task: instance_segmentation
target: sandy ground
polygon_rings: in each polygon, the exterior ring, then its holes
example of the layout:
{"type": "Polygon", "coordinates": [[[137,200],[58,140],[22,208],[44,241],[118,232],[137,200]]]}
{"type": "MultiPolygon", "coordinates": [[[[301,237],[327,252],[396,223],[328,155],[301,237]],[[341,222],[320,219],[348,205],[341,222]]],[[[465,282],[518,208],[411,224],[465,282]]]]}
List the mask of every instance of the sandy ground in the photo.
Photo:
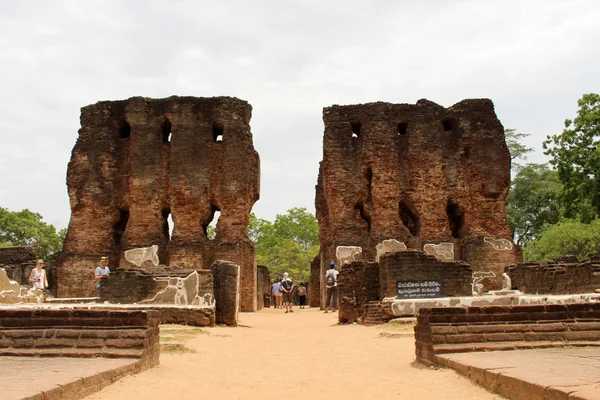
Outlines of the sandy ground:
{"type": "Polygon", "coordinates": [[[308,400],[323,399],[501,399],[470,382],[452,370],[427,368],[415,363],[412,325],[379,327],[365,327],[358,325],[337,325],[337,313],[324,314],[315,309],[296,310],[293,314],[286,314],[280,310],[268,309],[255,313],[243,313],[240,318],[242,326],[236,328],[220,327],[203,329],[161,325],[161,341],[183,343],[190,351],[164,351],[161,355],[161,365],[137,375],[129,376],[85,399],[92,400],[127,399],[300,399],[308,400]]]}

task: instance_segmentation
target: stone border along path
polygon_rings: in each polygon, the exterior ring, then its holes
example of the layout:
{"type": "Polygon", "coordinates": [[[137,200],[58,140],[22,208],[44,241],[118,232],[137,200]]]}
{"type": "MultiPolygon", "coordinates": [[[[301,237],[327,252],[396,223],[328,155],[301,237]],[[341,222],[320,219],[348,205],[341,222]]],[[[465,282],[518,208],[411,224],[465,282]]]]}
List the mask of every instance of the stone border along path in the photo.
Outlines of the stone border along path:
{"type": "Polygon", "coordinates": [[[134,359],[78,358],[65,358],[13,357],[0,357],[0,400],[42,400],[65,399],[80,399],[96,392],[129,374],[138,373],[141,369],[141,361],[134,359]]]}
{"type": "Polygon", "coordinates": [[[444,365],[454,369],[490,391],[497,393],[511,400],[600,400],[600,346],[596,347],[524,350],[487,352],[461,353],[438,355],[438,359],[444,365]]]}

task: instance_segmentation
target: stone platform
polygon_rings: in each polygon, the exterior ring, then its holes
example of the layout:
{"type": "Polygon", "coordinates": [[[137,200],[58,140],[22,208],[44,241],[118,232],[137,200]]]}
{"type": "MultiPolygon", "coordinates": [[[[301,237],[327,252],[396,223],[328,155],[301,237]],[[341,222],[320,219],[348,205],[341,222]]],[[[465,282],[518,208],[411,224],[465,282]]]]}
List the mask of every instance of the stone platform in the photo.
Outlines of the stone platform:
{"type": "Polygon", "coordinates": [[[589,293],[587,294],[561,295],[491,295],[435,298],[429,299],[405,299],[401,300],[394,298],[385,298],[382,302],[383,312],[387,315],[387,319],[402,317],[412,317],[418,314],[421,308],[447,307],[497,306],[528,305],[567,304],[600,302],[600,294],[596,293],[589,293]]]}
{"type": "Polygon", "coordinates": [[[0,400],[78,399],[85,397],[100,390],[127,375],[141,372],[140,360],[126,359],[88,358],[84,359],[70,358],[7,357],[0,357],[0,400]]]}
{"type": "Polygon", "coordinates": [[[600,400],[600,346],[596,347],[524,350],[493,352],[478,352],[455,354],[446,354],[437,356],[440,363],[453,369],[489,390],[512,400],[600,400]]]}
{"type": "Polygon", "coordinates": [[[183,305],[161,304],[122,304],[100,303],[61,303],[54,301],[50,303],[40,303],[30,304],[26,303],[12,304],[4,304],[0,305],[0,310],[5,309],[30,309],[79,310],[109,310],[148,311],[152,310],[160,312],[160,324],[179,324],[202,327],[211,326],[215,326],[216,321],[215,316],[215,306],[209,306],[183,305]]]}

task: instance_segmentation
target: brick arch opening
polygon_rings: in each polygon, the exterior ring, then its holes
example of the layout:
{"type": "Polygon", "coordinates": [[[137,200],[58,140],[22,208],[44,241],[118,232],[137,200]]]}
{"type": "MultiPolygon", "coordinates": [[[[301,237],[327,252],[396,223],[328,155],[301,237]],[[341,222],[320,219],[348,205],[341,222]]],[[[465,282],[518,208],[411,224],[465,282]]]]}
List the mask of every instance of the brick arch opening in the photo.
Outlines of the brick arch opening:
{"type": "Polygon", "coordinates": [[[458,203],[448,200],[447,208],[446,210],[448,218],[449,227],[453,238],[460,238],[463,236],[464,218],[464,213],[458,203]]]}
{"type": "Polygon", "coordinates": [[[120,138],[125,139],[125,138],[129,138],[131,133],[131,128],[129,124],[126,120],[123,119],[120,123],[119,126],[118,133],[120,138]]]}
{"type": "Polygon", "coordinates": [[[409,230],[410,234],[414,236],[418,236],[420,232],[420,222],[419,217],[414,208],[404,201],[400,201],[399,204],[399,212],[400,218],[404,226],[409,230]]]}
{"type": "Polygon", "coordinates": [[[162,141],[165,144],[169,144],[171,140],[172,132],[172,125],[169,119],[165,118],[165,119],[161,125],[162,141]]]}
{"type": "Polygon", "coordinates": [[[122,237],[125,232],[127,224],[129,217],[129,209],[119,209],[119,215],[118,219],[113,225],[113,239],[115,246],[121,246],[122,237]]]}
{"type": "Polygon", "coordinates": [[[215,143],[219,143],[223,142],[224,134],[224,127],[221,123],[217,122],[213,123],[212,133],[213,140],[215,143]]]}
{"type": "Polygon", "coordinates": [[[352,122],[351,124],[352,138],[356,138],[360,137],[362,125],[360,122],[352,122]]]}
{"type": "Polygon", "coordinates": [[[202,227],[206,238],[210,240],[214,240],[216,233],[216,229],[221,212],[218,206],[212,203],[211,207],[210,216],[208,220],[203,223],[202,227]]]}

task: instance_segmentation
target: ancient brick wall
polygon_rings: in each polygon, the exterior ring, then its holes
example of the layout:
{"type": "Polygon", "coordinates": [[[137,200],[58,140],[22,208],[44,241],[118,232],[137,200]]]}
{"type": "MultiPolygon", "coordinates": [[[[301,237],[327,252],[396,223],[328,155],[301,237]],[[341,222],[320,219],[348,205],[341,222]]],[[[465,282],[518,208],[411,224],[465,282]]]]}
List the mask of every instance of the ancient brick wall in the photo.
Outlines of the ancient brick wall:
{"type": "Polygon", "coordinates": [[[10,279],[22,285],[29,285],[28,280],[31,270],[35,267],[36,261],[36,253],[32,247],[22,246],[16,246],[12,247],[8,247],[0,248],[0,267],[5,269],[9,278],[10,279]]]}
{"type": "Polygon", "coordinates": [[[380,299],[397,296],[396,281],[431,280],[435,280],[441,283],[444,296],[468,296],[472,294],[471,288],[472,282],[472,270],[470,266],[461,261],[446,262],[440,261],[436,258],[421,251],[412,250],[385,254],[380,258],[379,273],[380,291],[379,295],[380,299]]]}
{"type": "Polygon", "coordinates": [[[417,361],[428,365],[437,364],[442,360],[436,355],[460,352],[529,349],[539,347],[588,346],[600,344],[600,303],[579,303],[564,305],[542,305],[428,308],[420,310],[415,328],[415,341],[417,361]]]}
{"type": "Polygon", "coordinates": [[[216,302],[216,308],[215,312],[216,322],[232,326],[237,326],[238,322],[238,316],[240,297],[240,267],[230,262],[224,261],[217,261],[211,267],[213,275],[215,300],[216,302]]]}
{"type": "Polygon", "coordinates": [[[140,358],[145,368],[159,364],[159,321],[160,313],[156,311],[77,310],[34,309],[13,309],[0,309],[0,355],[5,356],[110,357],[140,358]]]}
{"type": "Polygon", "coordinates": [[[246,233],[250,212],[259,195],[259,157],[254,149],[250,130],[251,106],[245,101],[227,97],[209,98],[175,97],[155,99],[137,97],[126,100],[101,102],[82,108],[79,136],[68,167],[67,181],[72,213],[63,253],[59,263],[58,296],[94,296],[93,272],[100,256],[111,255],[110,268],[136,268],[123,259],[123,250],[158,244],[160,263],[185,269],[209,268],[215,260],[229,260],[241,266],[242,288],[242,310],[249,311],[255,310],[256,294],[256,273],[254,248],[246,233]],[[214,218],[216,212],[220,212],[214,239],[207,238],[207,227],[214,218]],[[169,215],[175,227],[169,227],[169,215]]]}
{"type": "Polygon", "coordinates": [[[362,317],[365,313],[368,303],[374,301],[379,301],[380,284],[379,279],[379,264],[375,262],[360,261],[356,261],[342,266],[338,279],[338,301],[340,305],[338,318],[340,322],[353,322],[355,313],[357,318],[362,317]]]}
{"type": "Polygon", "coordinates": [[[269,271],[267,267],[263,265],[257,265],[257,310],[270,306],[270,290],[271,288],[269,271]],[[268,298],[268,304],[266,303],[268,298]]]}
{"type": "Polygon", "coordinates": [[[531,294],[562,294],[591,293],[600,288],[600,256],[597,256],[583,263],[579,263],[575,258],[562,257],[547,263],[528,263],[515,265],[506,267],[506,272],[510,276],[513,289],[517,289],[524,293],[531,294]]]}
{"type": "Polygon", "coordinates": [[[321,281],[320,276],[321,266],[320,255],[317,255],[311,263],[310,268],[310,278],[308,288],[308,305],[311,307],[321,307],[320,287],[321,281]]]}
{"type": "MultiPolygon", "coordinates": [[[[316,213],[319,223],[322,260],[334,259],[336,246],[359,246],[363,248],[363,259],[375,259],[375,246],[386,239],[395,239],[405,243],[408,248],[421,250],[425,244],[452,243],[454,247],[454,259],[469,262],[475,271],[493,270],[497,276],[488,289],[500,288],[503,268],[518,261],[520,256],[518,249],[513,245],[505,214],[505,203],[510,181],[510,157],[505,142],[503,128],[496,116],[492,102],[487,99],[463,100],[448,109],[426,100],[421,100],[414,104],[371,103],[359,105],[326,107],[323,111],[324,126],[323,154],[316,191],[316,213]]],[[[320,277],[327,267],[323,261],[320,277]]]]}
{"type": "Polygon", "coordinates": [[[357,305],[361,306],[371,301],[379,301],[380,284],[379,277],[379,266],[377,262],[357,261],[343,266],[338,276],[338,293],[339,297],[346,296],[356,298],[357,305]]]}

